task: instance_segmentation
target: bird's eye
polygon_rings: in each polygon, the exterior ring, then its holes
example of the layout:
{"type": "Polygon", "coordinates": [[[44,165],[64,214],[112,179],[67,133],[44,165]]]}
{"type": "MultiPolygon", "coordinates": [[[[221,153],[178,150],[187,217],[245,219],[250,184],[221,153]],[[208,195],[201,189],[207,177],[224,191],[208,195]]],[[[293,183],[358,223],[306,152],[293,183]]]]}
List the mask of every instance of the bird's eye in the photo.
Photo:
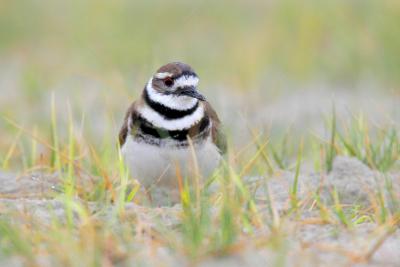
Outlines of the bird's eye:
{"type": "Polygon", "coordinates": [[[169,87],[173,86],[174,82],[172,78],[168,77],[165,79],[164,80],[164,84],[168,87],[169,87]]]}

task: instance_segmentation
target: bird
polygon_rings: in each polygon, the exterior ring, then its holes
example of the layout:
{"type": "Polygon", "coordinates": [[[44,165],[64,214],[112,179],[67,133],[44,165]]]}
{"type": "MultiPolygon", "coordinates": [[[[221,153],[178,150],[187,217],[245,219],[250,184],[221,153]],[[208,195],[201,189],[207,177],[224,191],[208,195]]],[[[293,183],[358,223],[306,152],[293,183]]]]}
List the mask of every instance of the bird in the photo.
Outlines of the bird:
{"type": "Polygon", "coordinates": [[[120,150],[130,175],[146,188],[155,186],[170,189],[177,189],[179,176],[190,179],[197,175],[207,179],[219,165],[227,149],[226,137],[220,120],[215,110],[198,89],[199,78],[190,65],[179,62],[171,62],[159,68],[146,84],[139,99],[133,102],[127,110],[119,135],[120,150]]]}

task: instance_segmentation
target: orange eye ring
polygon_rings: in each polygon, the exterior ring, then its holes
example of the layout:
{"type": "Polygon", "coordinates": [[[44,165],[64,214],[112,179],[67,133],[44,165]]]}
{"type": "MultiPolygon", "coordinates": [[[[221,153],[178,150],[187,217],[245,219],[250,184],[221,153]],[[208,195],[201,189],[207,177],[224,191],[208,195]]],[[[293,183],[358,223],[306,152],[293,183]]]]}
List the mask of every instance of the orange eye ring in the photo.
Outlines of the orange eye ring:
{"type": "Polygon", "coordinates": [[[164,79],[164,84],[168,87],[169,87],[173,86],[174,82],[174,80],[170,77],[168,77],[164,79]]]}

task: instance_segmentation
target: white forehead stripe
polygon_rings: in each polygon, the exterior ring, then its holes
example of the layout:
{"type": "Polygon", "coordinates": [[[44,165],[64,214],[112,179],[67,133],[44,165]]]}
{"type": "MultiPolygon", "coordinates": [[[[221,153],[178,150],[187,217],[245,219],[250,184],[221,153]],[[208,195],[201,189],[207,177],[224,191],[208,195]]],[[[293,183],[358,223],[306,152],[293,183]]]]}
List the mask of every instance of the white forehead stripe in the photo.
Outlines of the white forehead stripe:
{"type": "Polygon", "coordinates": [[[167,120],[158,113],[145,104],[141,107],[138,110],[142,117],[151,122],[154,126],[166,129],[171,131],[188,129],[202,119],[204,115],[204,109],[202,105],[199,105],[195,112],[182,118],[171,120],[167,120]]]}
{"type": "Polygon", "coordinates": [[[170,77],[174,74],[167,72],[159,72],[161,73],[156,73],[154,76],[159,79],[163,79],[167,77],[170,77]]]}
{"type": "Polygon", "coordinates": [[[151,78],[146,87],[147,92],[149,96],[152,100],[172,109],[179,110],[186,110],[190,109],[194,107],[198,101],[197,99],[191,97],[183,96],[168,95],[162,94],[156,91],[152,86],[152,80],[151,78]]]}
{"type": "Polygon", "coordinates": [[[195,76],[189,75],[184,75],[175,80],[175,82],[174,87],[178,87],[191,86],[197,87],[199,80],[199,78],[195,76]]]}

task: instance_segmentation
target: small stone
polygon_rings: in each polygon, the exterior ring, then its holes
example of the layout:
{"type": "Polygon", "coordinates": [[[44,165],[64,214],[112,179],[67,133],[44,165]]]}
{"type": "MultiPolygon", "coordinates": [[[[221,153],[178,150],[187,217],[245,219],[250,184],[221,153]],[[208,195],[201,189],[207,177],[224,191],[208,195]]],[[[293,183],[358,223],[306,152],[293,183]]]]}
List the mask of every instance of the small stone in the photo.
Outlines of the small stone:
{"type": "Polygon", "coordinates": [[[334,161],[331,173],[329,174],[325,183],[325,192],[321,193],[326,197],[332,193],[334,189],[338,192],[339,198],[341,204],[357,204],[368,205],[372,196],[376,193],[379,188],[379,185],[376,180],[378,173],[373,172],[370,168],[360,161],[358,159],[344,156],[337,156],[334,161]]]}

